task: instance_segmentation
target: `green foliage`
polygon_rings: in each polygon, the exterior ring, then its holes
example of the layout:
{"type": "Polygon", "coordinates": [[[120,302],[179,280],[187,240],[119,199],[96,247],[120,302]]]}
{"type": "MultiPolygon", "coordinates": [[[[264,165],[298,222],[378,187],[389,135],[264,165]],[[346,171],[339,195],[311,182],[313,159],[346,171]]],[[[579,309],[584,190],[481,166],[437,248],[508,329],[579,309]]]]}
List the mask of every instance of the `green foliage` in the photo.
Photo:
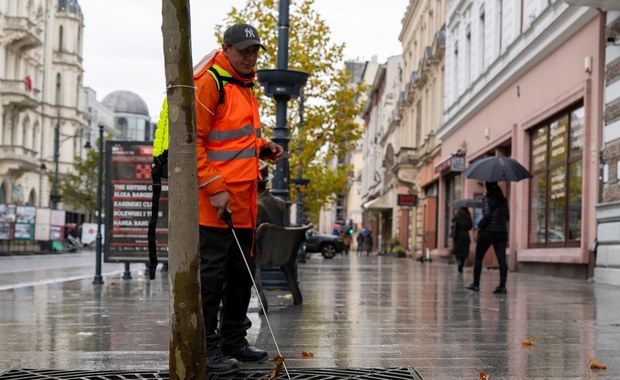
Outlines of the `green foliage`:
{"type": "MultiPolygon", "coordinates": [[[[333,44],[330,38],[330,28],[313,8],[314,0],[291,0],[289,11],[289,62],[288,69],[309,72],[310,76],[304,90],[305,100],[304,104],[303,127],[299,124],[299,98],[288,102],[289,149],[289,162],[291,175],[296,176],[298,165],[303,167],[303,176],[311,181],[304,192],[304,202],[309,218],[315,221],[321,207],[334,200],[336,194],[345,193],[351,167],[342,163],[344,158],[362,136],[363,126],[355,120],[362,112],[365,105],[358,100],[367,86],[351,84],[351,76],[344,66],[343,57],[344,44],[333,44]],[[302,154],[298,154],[298,147],[302,147],[302,154]]],[[[256,27],[267,50],[260,55],[257,69],[270,69],[277,68],[279,2],[274,0],[248,0],[246,6],[240,9],[232,8],[224,24],[216,26],[216,36],[221,39],[225,27],[237,22],[247,22],[256,27]]],[[[275,125],[275,101],[263,95],[262,86],[257,86],[256,91],[259,102],[264,133],[268,136],[275,125]]],[[[295,199],[297,189],[291,188],[291,200],[295,199]]]]}
{"type": "MultiPolygon", "coordinates": [[[[76,209],[86,211],[89,215],[89,221],[95,212],[97,207],[98,166],[99,154],[96,149],[89,149],[84,159],[78,156],[75,157],[73,171],[59,178],[59,192],[62,196],[62,202],[76,209]]],[[[50,181],[53,181],[53,173],[50,173],[50,181]]]]}

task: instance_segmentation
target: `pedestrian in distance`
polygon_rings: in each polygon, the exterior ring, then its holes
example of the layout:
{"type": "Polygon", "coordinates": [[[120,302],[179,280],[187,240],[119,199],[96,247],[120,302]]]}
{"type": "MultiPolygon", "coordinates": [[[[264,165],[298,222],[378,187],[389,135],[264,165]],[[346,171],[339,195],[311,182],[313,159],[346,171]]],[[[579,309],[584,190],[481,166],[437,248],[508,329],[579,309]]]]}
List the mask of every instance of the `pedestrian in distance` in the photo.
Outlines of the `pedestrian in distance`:
{"type": "Polygon", "coordinates": [[[452,220],[451,229],[451,236],[453,239],[453,246],[452,253],[455,257],[458,267],[458,271],[462,274],[464,264],[469,254],[469,249],[471,241],[469,232],[472,228],[473,224],[471,215],[467,207],[459,207],[452,220]]]}
{"type": "Polygon", "coordinates": [[[497,182],[485,182],[486,195],[482,198],[482,210],[483,214],[482,218],[478,224],[479,233],[476,244],[474,267],[474,275],[473,282],[465,287],[473,291],[479,291],[480,279],[483,259],[490,246],[493,246],[499,264],[500,278],[499,284],[492,293],[499,294],[506,294],[507,265],[506,254],[506,250],[508,238],[508,228],[509,212],[507,200],[497,182]]]}
{"type": "Polygon", "coordinates": [[[363,245],[363,249],[366,253],[366,256],[369,256],[372,249],[373,243],[372,233],[369,229],[364,236],[363,245]]]}
{"type": "Polygon", "coordinates": [[[357,252],[358,256],[361,256],[363,249],[364,237],[364,233],[363,235],[362,231],[359,231],[357,235],[356,241],[357,243],[357,252]]]}
{"type": "Polygon", "coordinates": [[[206,336],[208,373],[226,375],[239,372],[239,361],[257,363],[265,360],[268,356],[267,352],[250,345],[246,338],[251,323],[247,316],[251,296],[252,276],[256,268],[254,249],[254,239],[257,217],[257,179],[259,175],[259,157],[275,164],[283,155],[282,147],[262,137],[258,106],[252,90],[255,73],[254,68],[261,49],[265,50],[261,42],[256,28],[248,24],[238,23],[224,31],[222,48],[211,61],[194,74],[196,92],[197,148],[201,289],[206,336]],[[231,230],[226,222],[230,218],[243,252],[240,252],[231,230]],[[217,85],[224,83],[222,93],[217,85]],[[243,256],[247,261],[250,271],[246,267],[243,256]]]}

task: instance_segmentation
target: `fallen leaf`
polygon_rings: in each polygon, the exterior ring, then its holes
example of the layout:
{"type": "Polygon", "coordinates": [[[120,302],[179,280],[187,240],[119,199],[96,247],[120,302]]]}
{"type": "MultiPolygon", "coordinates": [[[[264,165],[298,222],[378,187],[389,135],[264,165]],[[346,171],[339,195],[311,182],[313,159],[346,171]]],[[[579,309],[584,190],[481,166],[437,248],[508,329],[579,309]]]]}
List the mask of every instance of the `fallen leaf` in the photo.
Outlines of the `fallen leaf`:
{"type": "Polygon", "coordinates": [[[301,353],[302,357],[307,358],[312,358],[314,357],[314,353],[310,351],[302,351],[301,353]]]}
{"type": "Polygon", "coordinates": [[[589,365],[590,369],[607,369],[607,366],[601,363],[590,357],[589,358],[589,365]]]}
{"type": "Polygon", "coordinates": [[[281,372],[284,368],[284,358],[281,356],[277,355],[271,360],[275,363],[276,367],[272,370],[270,375],[265,375],[263,379],[264,380],[272,380],[276,378],[281,372]]]}
{"type": "Polygon", "coordinates": [[[490,378],[490,374],[485,372],[480,372],[480,379],[483,380],[489,380],[490,378]]]}
{"type": "Polygon", "coordinates": [[[531,337],[528,341],[527,339],[522,342],[522,347],[525,348],[532,348],[534,343],[536,339],[536,336],[531,336],[531,337]]]}

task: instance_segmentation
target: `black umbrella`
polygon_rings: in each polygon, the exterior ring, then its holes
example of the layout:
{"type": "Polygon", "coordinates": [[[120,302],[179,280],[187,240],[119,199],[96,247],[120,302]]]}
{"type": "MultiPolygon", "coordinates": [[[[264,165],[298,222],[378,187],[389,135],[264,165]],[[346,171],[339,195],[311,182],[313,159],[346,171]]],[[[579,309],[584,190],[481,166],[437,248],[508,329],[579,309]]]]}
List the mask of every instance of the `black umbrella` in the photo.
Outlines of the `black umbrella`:
{"type": "Polygon", "coordinates": [[[458,199],[451,202],[451,205],[456,208],[464,207],[469,208],[481,208],[482,206],[482,202],[481,200],[469,199],[458,199]]]}
{"type": "Polygon", "coordinates": [[[482,181],[489,182],[508,181],[515,182],[532,177],[528,170],[517,161],[509,157],[494,156],[481,159],[470,165],[463,173],[466,178],[482,180],[482,181]]]}

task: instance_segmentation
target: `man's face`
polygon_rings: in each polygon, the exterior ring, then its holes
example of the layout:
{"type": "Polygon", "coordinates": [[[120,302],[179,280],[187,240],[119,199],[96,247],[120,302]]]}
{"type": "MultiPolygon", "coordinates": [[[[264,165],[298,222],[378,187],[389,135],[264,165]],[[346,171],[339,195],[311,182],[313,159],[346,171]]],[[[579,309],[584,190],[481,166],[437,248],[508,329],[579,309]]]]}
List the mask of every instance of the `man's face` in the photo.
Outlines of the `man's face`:
{"type": "Polygon", "coordinates": [[[236,49],[233,46],[223,45],[223,51],[225,55],[229,60],[231,64],[238,74],[243,75],[247,75],[251,73],[257,61],[260,48],[260,46],[258,45],[251,46],[241,50],[236,49]]]}

